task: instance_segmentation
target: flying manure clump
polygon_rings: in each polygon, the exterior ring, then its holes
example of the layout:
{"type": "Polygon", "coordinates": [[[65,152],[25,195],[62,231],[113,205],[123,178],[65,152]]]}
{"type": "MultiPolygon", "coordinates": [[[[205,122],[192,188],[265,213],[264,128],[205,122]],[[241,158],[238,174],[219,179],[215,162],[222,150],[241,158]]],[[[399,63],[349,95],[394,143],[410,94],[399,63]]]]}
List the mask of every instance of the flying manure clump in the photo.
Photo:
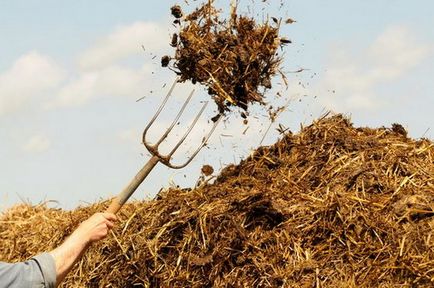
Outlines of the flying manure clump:
{"type": "Polygon", "coordinates": [[[212,96],[218,107],[220,114],[229,111],[231,106],[238,106],[247,111],[248,104],[254,102],[264,104],[264,92],[272,87],[271,81],[272,77],[279,73],[284,77],[279,68],[282,58],[278,54],[278,48],[291,42],[287,39],[279,37],[279,31],[280,21],[272,21],[259,24],[254,19],[247,16],[237,15],[235,8],[231,13],[229,19],[222,19],[220,15],[221,11],[216,9],[213,5],[214,1],[208,1],[190,14],[184,16],[180,6],[176,5],[171,8],[171,13],[175,18],[174,23],[179,25],[179,32],[172,35],[170,45],[176,49],[174,57],[163,56],[161,60],[162,66],[171,68],[179,77],[179,82],[190,80],[193,84],[199,83],[208,87],[208,94],[212,96]]]}

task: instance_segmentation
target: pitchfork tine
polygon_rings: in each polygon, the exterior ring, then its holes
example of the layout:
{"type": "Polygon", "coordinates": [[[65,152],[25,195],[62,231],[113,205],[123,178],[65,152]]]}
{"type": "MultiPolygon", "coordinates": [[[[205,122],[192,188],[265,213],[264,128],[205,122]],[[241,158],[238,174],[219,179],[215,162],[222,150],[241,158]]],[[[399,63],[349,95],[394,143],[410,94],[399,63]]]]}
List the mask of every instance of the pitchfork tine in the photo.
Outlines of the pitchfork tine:
{"type": "Polygon", "coordinates": [[[154,167],[160,162],[169,167],[177,169],[187,166],[205,145],[217,126],[221,117],[214,123],[211,129],[197,149],[193,153],[190,157],[188,157],[186,162],[180,165],[173,165],[171,162],[171,158],[184,141],[188,136],[204,111],[208,103],[209,102],[204,103],[204,104],[182,137],[177,143],[168,155],[163,155],[158,151],[158,147],[167,137],[180,118],[194,93],[194,89],[190,94],[173,121],[169,127],[164,133],[157,143],[153,145],[149,144],[146,140],[146,135],[148,131],[160,114],[172,93],[176,85],[177,81],[175,81],[157,111],[144,130],[142,138],[143,143],[148,150],[153,155],[150,159],[128,184],[112,201],[106,212],[117,213],[147,176],[154,167]]]}
{"type": "Polygon", "coordinates": [[[192,90],[189,95],[189,96],[184,103],[182,107],[179,111],[175,118],[169,127],[163,135],[158,141],[157,143],[153,145],[156,148],[160,145],[169,134],[178,121],[180,117],[183,113],[186,107],[190,101],[194,93],[194,90],[192,90]]]}
{"type": "MultiPolygon", "coordinates": [[[[208,103],[209,102],[205,102],[202,106],[201,110],[200,111],[196,116],[192,123],[190,125],[187,130],[182,137],[178,142],[167,156],[170,159],[175,152],[185,140],[188,136],[190,133],[205,109],[208,103]]],[[[188,163],[184,165],[180,165],[180,167],[176,166],[176,169],[177,168],[181,168],[187,165],[188,163]]],[[[169,167],[175,168],[175,167],[171,166],[169,167]]]]}
{"type": "MultiPolygon", "coordinates": [[[[214,123],[211,129],[202,141],[201,145],[193,152],[186,162],[180,165],[174,165],[170,163],[168,163],[168,167],[175,169],[179,169],[184,167],[187,166],[200,151],[207,143],[212,134],[216,128],[222,117],[219,117],[217,121],[215,122],[214,123]]],[[[182,139],[177,145],[171,152],[169,155],[173,154],[176,150],[182,143],[188,135],[200,116],[207,105],[207,103],[205,103],[202,107],[202,109],[200,113],[196,117],[194,121],[191,125],[189,129],[185,134],[182,139]]]]}
{"type": "Polygon", "coordinates": [[[175,81],[172,85],[169,91],[163,101],[160,105],[157,111],[152,118],[148,124],[145,128],[143,134],[142,140],[143,144],[146,144],[145,140],[145,136],[149,129],[157,118],[161,112],[167,102],[173,91],[176,85],[177,81],[175,81]]]}

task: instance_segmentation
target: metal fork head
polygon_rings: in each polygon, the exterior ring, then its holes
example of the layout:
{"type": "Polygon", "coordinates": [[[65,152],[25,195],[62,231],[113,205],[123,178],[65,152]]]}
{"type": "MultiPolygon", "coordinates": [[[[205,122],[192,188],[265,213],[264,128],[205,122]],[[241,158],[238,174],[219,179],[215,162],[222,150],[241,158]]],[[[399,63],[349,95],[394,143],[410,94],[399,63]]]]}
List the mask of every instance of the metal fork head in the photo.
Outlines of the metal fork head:
{"type": "Polygon", "coordinates": [[[190,133],[200,118],[208,103],[208,101],[203,104],[200,110],[187,129],[181,139],[177,142],[169,153],[163,156],[159,151],[159,146],[169,135],[183,113],[194,94],[195,90],[193,89],[170,125],[156,143],[150,144],[147,140],[147,134],[149,130],[159,116],[171,95],[178,81],[177,79],[175,81],[153,117],[145,128],[143,134],[142,139],[143,143],[149,152],[154,156],[158,157],[160,162],[169,167],[175,169],[179,169],[188,165],[199,152],[204,147],[214,131],[222,117],[220,117],[214,123],[210,130],[203,139],[201,143],[191,155],[187,159],[184,163],[176,165],[172,163],[172,157],[177,150],[182,144],[190,133]]]}

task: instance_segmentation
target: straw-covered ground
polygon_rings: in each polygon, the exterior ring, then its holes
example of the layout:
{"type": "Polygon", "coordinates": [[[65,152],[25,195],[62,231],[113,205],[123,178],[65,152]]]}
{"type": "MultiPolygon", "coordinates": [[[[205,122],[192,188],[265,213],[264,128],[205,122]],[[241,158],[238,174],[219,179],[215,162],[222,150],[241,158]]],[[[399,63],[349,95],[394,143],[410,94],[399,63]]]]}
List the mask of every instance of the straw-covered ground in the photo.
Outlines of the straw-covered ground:
{"type": "MultiPolygon", "coordinates": [[[[434,287],[434,143],[428,140],[414,140],[407,138],[405,130],[399,125],[380,129],[355,128],[342,115],[320,119],[295,135],[288,133],[273,146],[260,148],[238,165],[226,167],[212,184],[205,183],[192,190],[168,190],[150,202],[131,202],[121,211],[118,226],[106,240],[93,246],[64,282],[63,287],[131,287],[135,285],[149,287],[434,287]]],[[[31,207],[24,205],[13,207],[2,216],[0,224],[0,260],[19,261],[56,246],[84,219],[94,212],[103,210],[107,203],[100,203],[68,212],[41,206],[31,207]]]]}

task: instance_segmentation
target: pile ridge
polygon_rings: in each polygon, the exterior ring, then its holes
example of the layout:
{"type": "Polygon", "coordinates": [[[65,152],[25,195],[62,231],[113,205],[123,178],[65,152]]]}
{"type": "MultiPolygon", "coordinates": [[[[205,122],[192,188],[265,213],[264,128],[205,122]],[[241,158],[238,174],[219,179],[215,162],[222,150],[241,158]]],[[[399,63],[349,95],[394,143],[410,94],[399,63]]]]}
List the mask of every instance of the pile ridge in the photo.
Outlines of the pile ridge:
{"type": "MultiPolygon", "coordinates": [[[[110,237],[90,249],[61,287],[407,287],[432,287],[434,283],[434,165],[434,143],[427,139],[415,140],[408,138],[403,127],[396,123],[390,128],[355,128],[345,116],[336,115],[321,118],[295,135],[289,132],[272,146],[259,148],[239,164],[226,167],[212,183],[204,182],[193,189],[170,189],[159,194],[154,200],[130,202],[119,214],[120,221],[110,237]]],[[[60,244],[81,220],[107,206],[105,202],[66,211],[39,206],[19,205],[5,212],[0,219],[0,259],[4,261],[19,261],[60,244]]]]}

